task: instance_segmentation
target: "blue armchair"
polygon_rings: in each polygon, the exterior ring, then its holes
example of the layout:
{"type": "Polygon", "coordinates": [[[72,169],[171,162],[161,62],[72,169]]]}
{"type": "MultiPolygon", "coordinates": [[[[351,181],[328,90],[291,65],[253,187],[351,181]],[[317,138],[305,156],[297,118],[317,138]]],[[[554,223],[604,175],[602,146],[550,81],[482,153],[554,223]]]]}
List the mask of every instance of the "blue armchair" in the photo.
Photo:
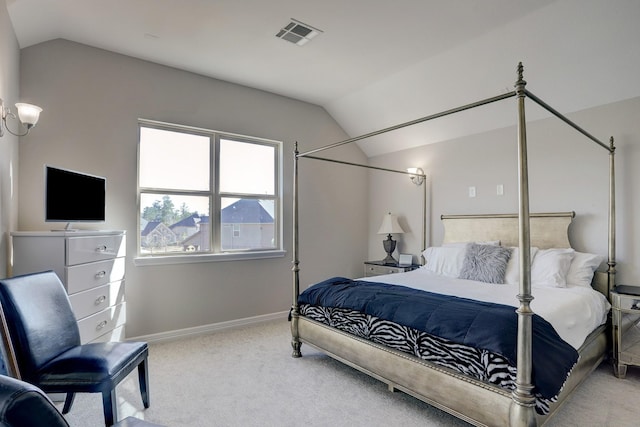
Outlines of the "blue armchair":
{"type": "Polygon", "coordinates": [[[46,393],[65,393],[66,398],[62,413],[69,412],[76,392],[102,393],[105,424],[110,427],[117,419],[117,411],[115,391],[117,385],[137,367],[143,406],[149,408],[148,375],[147,369],[148,349],[146,342],[114,342],[81,344],[77,323],[67,294],[58,276],[52,270],[0,280],[0,301],[5,317],[9,341],[14,350],[17,367],[21,379],[40,388],[46,393]]]}

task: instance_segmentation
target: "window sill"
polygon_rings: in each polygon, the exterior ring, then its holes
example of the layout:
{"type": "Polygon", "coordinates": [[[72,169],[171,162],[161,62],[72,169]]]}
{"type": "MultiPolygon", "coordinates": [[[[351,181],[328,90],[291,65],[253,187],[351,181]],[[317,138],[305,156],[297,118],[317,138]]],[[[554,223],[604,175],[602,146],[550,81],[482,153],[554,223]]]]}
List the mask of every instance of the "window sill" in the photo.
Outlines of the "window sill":
{"type": "Polygon", "coordinates": [[[260,259],[281,258],[286,255],[286,251],[282,250],[274,250],[272,251],[246,252],[242,253],[227,253],[213,254],[191,255],[172,255],[156,256],[134,257],[134,266],[148,266],[159,265],[182,264],[210,262],[237,261],[260,259]]]}

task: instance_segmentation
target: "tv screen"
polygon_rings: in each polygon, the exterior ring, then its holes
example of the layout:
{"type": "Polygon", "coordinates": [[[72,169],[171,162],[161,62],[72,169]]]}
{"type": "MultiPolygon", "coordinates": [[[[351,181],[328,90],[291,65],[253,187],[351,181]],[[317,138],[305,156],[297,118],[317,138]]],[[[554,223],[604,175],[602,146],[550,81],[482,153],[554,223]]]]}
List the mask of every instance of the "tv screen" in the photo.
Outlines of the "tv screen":
{"type": "Polygon", "coordinates": [[[45,165],[45,222],[98,222],[105,221],[106,178],[75,171],[45,165]]]}

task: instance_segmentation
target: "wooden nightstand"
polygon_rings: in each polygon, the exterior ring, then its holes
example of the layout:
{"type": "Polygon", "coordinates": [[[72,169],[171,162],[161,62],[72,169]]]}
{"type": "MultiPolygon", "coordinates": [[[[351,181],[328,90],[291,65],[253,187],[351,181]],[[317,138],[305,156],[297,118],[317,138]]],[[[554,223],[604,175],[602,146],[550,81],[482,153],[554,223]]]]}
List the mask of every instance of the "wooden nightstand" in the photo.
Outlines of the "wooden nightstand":
{"type": "Polygon", "coordinates": [[[619,378],[625,378],[628,365],[640,366],[640,287],[636,286],[617,285],[611,293],[612,307],[612,320],[614,371],[615,375],[619,378]]]}
{"type": "Polygon", "coordinates": [[[386,264],[381,261],[364,261],[364,276],[369,277],[381,275],[388,274],[398,273],[411,271],[420,267],[420,265],[416,264],[407,265],[391,264],[386,264]]]}

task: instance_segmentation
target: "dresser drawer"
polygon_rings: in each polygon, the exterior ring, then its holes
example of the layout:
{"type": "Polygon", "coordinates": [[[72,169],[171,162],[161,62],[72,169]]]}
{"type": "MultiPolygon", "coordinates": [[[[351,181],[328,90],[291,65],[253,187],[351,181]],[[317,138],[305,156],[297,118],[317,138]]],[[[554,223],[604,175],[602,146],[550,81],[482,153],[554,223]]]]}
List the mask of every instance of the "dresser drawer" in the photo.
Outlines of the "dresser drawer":
{"type": "Polygon", "coordinates": [[[102,235],[98,236],[88,236],[68,237],[66,245],[66,264],[67,266],[110,259],[124,256],[126,246],[125,235],[102,235]]]}
{"type": "Polygon", "coordinates": [[[396,267],[389,266],[385,266],[373,265],[365,264],[365,276],[367,277],[402,272],[403,270],[396,267]]]}
{"type": "Polygon", "coordinates": [[[76,319],[80,319],[103,310],[111,306],[124,302],[124,281],[118,281],[101,286],[71,295],[69,297],[76,319]]]}
{"type": "Polygon", "coordinates": [[[386,264],[380,261],[366,261],[364,264],[364,276],[367,277],[390,274],[408,272],[416,269],[421,266],[417,264],[386,264]]]}
{"type": "Polygon", "coordinates": [[[96,338],[91,342],[108,342],[125,341],[126,336],[125,331],[125,325],[122,325],[96,338]]]}
{"type": "Polygon", "coordinates": [[[126,321],[126,302],[118,305],[107,308],[107,309],[84,318],[79,321],[78,325],[80,332],[81,342],[84,343],[89,342],[111,331],[120,326],[124,325],[126,321]]]}
{"type": "Polygon", "coordinates": [[[72,294],[112,282],[122,280],[125,273],[125,258],[116,258],[103,261],[89,263],[65,267],[65,285],[68,293],[72,294]]]}

